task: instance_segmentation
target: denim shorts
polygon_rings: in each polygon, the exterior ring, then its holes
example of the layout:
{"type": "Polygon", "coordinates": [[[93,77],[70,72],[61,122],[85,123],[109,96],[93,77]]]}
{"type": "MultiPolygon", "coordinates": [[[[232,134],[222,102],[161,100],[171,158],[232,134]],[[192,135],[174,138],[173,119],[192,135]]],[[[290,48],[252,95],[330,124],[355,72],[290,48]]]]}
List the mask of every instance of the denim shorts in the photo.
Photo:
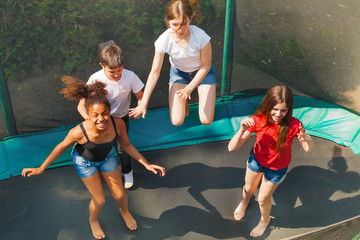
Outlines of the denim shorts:
{"type": "Polygon", "coordinates": [[[109,153],[105,160],[98,162],[93,162],[86,159],[80,156],[75,149],[76,148],[73,148],[71,156],[72,156],[72,160],[76,171],[81,178],[87,178],[92,176],[98,170],[101,172],[110,172],[116,170],[118,167],[118,163],[117,161],[113,150],[109,153]]]}
{"type": "MultiPolygon", "coordinates": [[[[169,83],[174,83],[189,84],[190,82],[195,76],[198,70],[190,73],[184,72],[178,69],[174,69],[174,67],[171,67],[170,70],[170,76],[169,83]]],[[[203,84],[216,84],[216,74],[215,69],[213,65],[211,65],[211,67],[208,73],[202,81],[198,86],[202,85],[203,84]]]]}
{"type": "Polygon", "coordinates": [[[277,170],[273,170],[262,166],[257,160],[255,157],[253,149],[251,149],[249,158],[247,163],[247,167],[251,170],[255,172],[261,173],[262,172],[264,173],[264,177],[269,181],[274,184],[279,184],[285,179],[285,175],[287,171],[288,168],[287,167],[282,169],[277,170]]]}

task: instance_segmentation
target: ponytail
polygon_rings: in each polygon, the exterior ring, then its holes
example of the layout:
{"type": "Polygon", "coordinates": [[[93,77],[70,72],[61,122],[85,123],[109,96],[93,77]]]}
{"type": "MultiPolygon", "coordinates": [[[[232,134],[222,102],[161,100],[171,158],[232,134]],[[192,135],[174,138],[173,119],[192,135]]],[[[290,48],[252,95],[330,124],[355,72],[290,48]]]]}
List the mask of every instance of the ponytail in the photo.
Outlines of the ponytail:
{"type": "Polygon", "coordinates": [[[66,86],[59,93],[65,95],[63,96],[72,101],[80,101],[81,99],[85,99],[85,107],[87,111],[91,105],[97,103],[104,104],[110,108],[110,105],[106,97],[109,94],[105,88],[107,84],[100,82],[96,82],[93,84],[88,85],[84,82],[76,78],[68,76],[63,76],[62,80],[66,86]]]}

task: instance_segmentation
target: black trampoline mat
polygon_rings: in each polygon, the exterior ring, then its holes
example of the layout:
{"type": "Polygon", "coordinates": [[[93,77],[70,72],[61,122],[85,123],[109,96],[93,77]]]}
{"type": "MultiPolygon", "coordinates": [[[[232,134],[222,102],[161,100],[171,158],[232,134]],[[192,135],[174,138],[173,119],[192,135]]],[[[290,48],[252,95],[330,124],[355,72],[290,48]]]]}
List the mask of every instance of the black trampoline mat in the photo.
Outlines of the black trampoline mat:
{"type": "MultiPolygon", "coordinates": [[[[163,166],[168,170],[164,179],[154,175],[137,163],[133,163],[135,183],[134,187],[127,191],[129,199],[129,209],[138,223],[138,230],[132,232],[127,229],[105,183],[104,187],[106,202],[99,218],[107,239],[137,239],[141,240],[164,239],[186,239],[190,240],[213,239],[253,239],[249,236],[250,230],[256,226],[260,216],[256,193],[249,206],[245,219],[239,222],[233,221],[233,212],[240,200],[248,155],[254,141],[253,136],[239,151],[232,153],[227,152],[227,141],[216,142],[145,152],[143,153],[149,162],[163,166]]],[[[350,149],[326,140],[315,138],[316,150],[312,153],[304,153],[295,139],[293,146],[293,156],[286,179],[277,189],[272,199],[273,207],[271,214],[274,218],[263,236],[256,239],[281,239],[313,231],[360,215],[360,183],[359,179],[360,165],[360,157],[352,153],[350,149]]],[[[15,177],[0,181],[1,194],[0,227],[0,240],[39,240],[43,239],[70,240],[93,239],[88,221],[88,205],[91,197],[72,166],[46,170],[42,175],[29,178],[15,177]]]]}

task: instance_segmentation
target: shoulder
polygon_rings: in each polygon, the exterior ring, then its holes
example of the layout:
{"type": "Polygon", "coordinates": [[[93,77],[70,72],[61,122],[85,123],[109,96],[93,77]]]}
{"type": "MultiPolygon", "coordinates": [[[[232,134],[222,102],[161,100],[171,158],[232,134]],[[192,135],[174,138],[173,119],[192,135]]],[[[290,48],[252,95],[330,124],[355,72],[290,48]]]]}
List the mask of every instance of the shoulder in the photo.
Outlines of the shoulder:
{"type": "Polygon", "coordinates": [[[257,125],[257,123],[262,123],[266,122],[266,116],[264,114],[261,114],[257,115],[253,115],[251,116],[257,125]]]}
{"type": "Polygon", "coordinates": [[[154,44],[155,46],[155,48],[158,52],[163,53],[165,52],[164,48],[166,48],[169,44],[171,41],[171,29],[169,28],[158,37],[154,44]]]}
{"type": "Polygon", "coordinates": [[[125,80],[130,82],[132,84],[140,82],[142,83],[142,82],[138,76],[137,74],[136,74],[132,71],[127,69],[123,69],[123,76],[125,80]]]}
{"type": "Polygon", "coordinates": [[[301,121],[294,117],[292,117],[290,124],[291,129],[293,127],[298,127],[300,125],[301,121]]]}
{"type": "Polygon", "coordinates": [[[80,124],[78,124],[69,131],[67,136],[71,138],[75,141],[77,142],[77,141],[81,140],[84,136],[84,135],[80,127],[80,124]]]}
{"type": "Polygon", "coordinates": [[[107,79],[106,75],[104,73],[103,69],[100,70],[91,75],[87,83],[90,84],[96,82],[96,81],[105,82],[107,79]]]}
{"type": "Polygon", "coordinates": [[[211,39],[209,35],[202,29],[194,25],[190,25],[189,28],[190,30],[198,41],[205,42],[207,43],[211,39]]]}
{"type": "Polygon", "coordinates": [[[116,128],[122,127],[126,125],[125,124],[124,120],[121,119],[123,118],[112,116],[112,118],[114,121],[116,128]]]}
{"type": "Polygon", "coordinates": [[[206,34],[207,35],[205,31],[197,26],[195,25],[189,25],[190,32],[191,31],[192,31],[196,33],[206,34]]]}
{"type": "Polygon", "coordinates": [[[172,31],[171,28],[169,28],[165,30],[158,38],[158,39],[162,39],[167,38],[170,36],[171,36],[172,31]]]}
{"type": "Polygon", "coordinates": [[[124,77],[128,78],[139,77],[132,71],[124,68],[123,71],[123,73],[122,73],[124,77]]]}
{"type": "Polygon", "coordinates": [[[114,119],[115,128],[116,128],[119,135],[120,135],[120,134],[125,127],[126,130],[125,122],[121,119],[123,118],[112,116],[113,121],[114,119]]]}
{"type": "Polygon", "coordinates": [[[253,115],[249,117],[252,118],[254,121],[256,123],[247,130],[251,133],[259,131],[264,125],[266,122],[266,117],[262,114],[258,115],[253,115]]]}
{"type": "Polygon", "coordinates": [[[171,36],[171,29],[169,28],[161,34],[157,39],[155,42],[156,43],[154,44],[159,43],[165,42],[169,40],[171,36]]]}
{"type": "Polygon", "coordinates": [[[290,123],[290,127],[289,134],[293,133],[294,134],[298,133],[299,131],[300,124],[302,124],[301,121],[294,117],[293,116],[290,123]]]}

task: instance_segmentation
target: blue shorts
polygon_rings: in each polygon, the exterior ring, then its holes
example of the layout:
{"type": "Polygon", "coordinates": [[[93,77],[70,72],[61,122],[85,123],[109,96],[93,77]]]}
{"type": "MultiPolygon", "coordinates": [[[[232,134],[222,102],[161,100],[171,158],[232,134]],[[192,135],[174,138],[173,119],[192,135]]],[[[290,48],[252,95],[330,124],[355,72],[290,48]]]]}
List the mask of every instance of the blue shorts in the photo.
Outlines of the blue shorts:
{"type": "Polygon", "coordinates": [[[274,170],[264,167],[259,163],[255,157],[253,149],[251,149],[249,158],[247,163],[247,167],[251,170],[255,172],[261,173],[262,172],[264,173],[264,177],[269,181],[274,184],[279,184],[285,179],[285,175],[287,171],[288,168],[287,167],[279,170],[274,170]]]}
{"type": "MultiPolygon", "coordinates": [[[[178,69],[174,69],[174,67],[171,67],[170,70],[170,76],[169,83],[174,83],[189,84],[190,82],[195,76],[198,70],[190,73],[184,72],[178,69]]],[[[202,81],[198,86],[199,86],[203,84],[216,84],[216,74],[214,66],[212,64],[210,69],[208,73],[202,81]]]]}
{"type": "Polygon", "coordinates": [[[71,156],[72,156],[73,163],[76,171],[81,178],[87,178],[92,176],[98,170],[101,172],[110,172],[116,170],[118,167],[118,163],[117,161],[113,150],[109,153],[105,160],[98,162],[93,162],[86,159],[80,156],[75,149],[76,148],[73,148],[71,156]]]}

